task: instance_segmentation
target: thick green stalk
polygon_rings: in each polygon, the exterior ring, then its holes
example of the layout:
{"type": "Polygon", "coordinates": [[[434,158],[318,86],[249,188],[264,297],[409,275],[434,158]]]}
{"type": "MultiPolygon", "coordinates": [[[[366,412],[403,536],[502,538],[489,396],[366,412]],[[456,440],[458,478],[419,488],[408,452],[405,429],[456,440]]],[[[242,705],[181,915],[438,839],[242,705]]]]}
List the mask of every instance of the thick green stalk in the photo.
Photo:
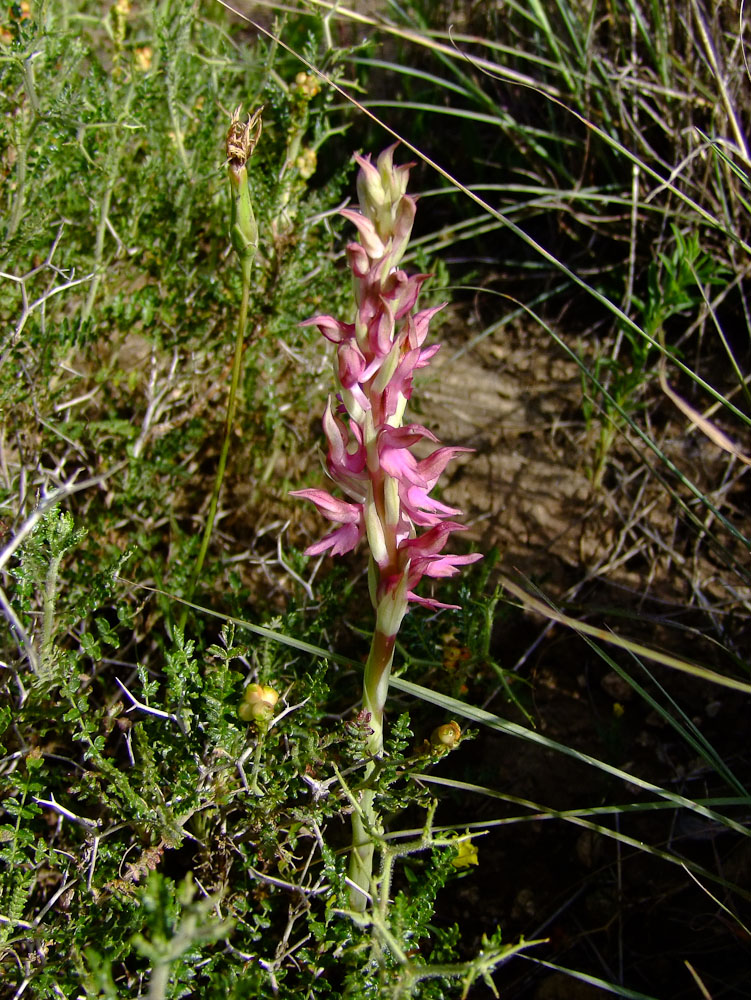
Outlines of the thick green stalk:
{"type": "MultiPolygon", "coordinates": [[[[363,912],[367,909],[368,898],[362,890],[370,892],[375,846],[373,833],[380,830],[379,819],[375,806],[375,791],[366,788],[360,794],[359,803],[362,813],[354,812],[352,816],[352,845],[349,868],[349,878],[354,885],[350,885],[350,905],[355,912],[363,912]]],[[[372,774],[375,764],[370,764],[366,771],[366,780],[372,774]]]]}
{"type": "Polygon", "coordinates": [[[387,635],[379,628],[377,623],[364,673],[363,688],[363,710],[370,715],[369,723],[372,733],[367,742],[367,748],[372,757],[381,757],[383,750],[383,719],[396,638],[396,634],[387,635]]]}
{"type": "MultiPolygon", "coordinates": [[[[369,724],[372,731],[366,743],[368,751],[373,759],[365,770],[365,784],[369,782],[377,766],[376,760],[383,755],[383,716],[393,658],[396,635],[387,635],[376,627],[364,675],[363,710],[370,715],[369,724]]],[[[368,898],[362,890],[370,891],[376,839],[382,828],[380,817],[375,804],[375,790],[367,787],[361,791],[359,799],[360,812],[354,811],[352,819],[352,851],[350,857],[349,877],[354,884],[350,889],[350,903],[354,911],[363,912],[367,906],[368,898]]]]}

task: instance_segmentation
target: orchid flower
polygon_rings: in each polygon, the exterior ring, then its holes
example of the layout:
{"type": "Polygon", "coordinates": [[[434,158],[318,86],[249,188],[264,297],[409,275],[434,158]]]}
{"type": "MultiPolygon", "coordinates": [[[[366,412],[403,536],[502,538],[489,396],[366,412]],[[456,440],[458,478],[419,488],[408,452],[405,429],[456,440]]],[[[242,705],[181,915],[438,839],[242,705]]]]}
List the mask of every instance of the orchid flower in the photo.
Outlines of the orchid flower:
{"type": "MultiPolygon", "coordinates": [[[[440,447],[432,431],[417,423],[402,423],[412,393],[414,372],[428,365],[439,346],[424,347],[431,319],[441,307],[414,312],[425,274],[409,275],[398,266],[407,248],[416,211],[416,199],[406,194],[410,166],[393,165],[394,145],[381,153],[374,166],[369,156],[354,155],[360,167],[357,183],[360,210],[346,209],[341,213],[356,226],[360,240],[347,245],[347,259],[353,279],[356,311],[352,322],[325,315],[306,320],[336,347],[334,370],[337,393],[327,404],[322,424],[328,444],[326,466],[330,478],[347,499],[340,499],[324,489],[304,489],[291,494],[310,500],[336,528],[305,551],[309,555],[344,555],[366,537],[370,552],[369,589],[377,620],[365,672],[363,706],[372,732],[366,746],[374,759],[383,754],[383,714],[397,633],[411,602],[435,609],[455,607],[415,593],[423,576],[438,578],[455,575],[460,567],[481,559],[481,554],[451,555],[441,553],[451,533],[463,528],[453,518],[462,512],[429,496],[449,461],[468,448],[440,447]],[[411,449],[423,441],[438,445],[428,457],[419,460],[411,449]]],[[[372,870],[373,842],[366,825],[377,825],[371,791],[361,793],[362,817],[355,814],[353,851],[350,875],[356,885],[367,891],[372,870]]],[[[367,901],[364,892],[352,890],[352,908],[363,910],[367,901]]]]}

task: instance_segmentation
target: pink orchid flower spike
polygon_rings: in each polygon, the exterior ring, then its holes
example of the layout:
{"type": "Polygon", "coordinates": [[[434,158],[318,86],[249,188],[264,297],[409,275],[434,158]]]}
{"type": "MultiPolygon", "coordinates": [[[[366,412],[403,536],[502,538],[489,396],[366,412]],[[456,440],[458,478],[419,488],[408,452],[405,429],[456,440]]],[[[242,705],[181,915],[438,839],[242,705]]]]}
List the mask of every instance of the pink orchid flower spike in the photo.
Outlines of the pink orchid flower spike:
{"type": "MultiPolygon", "coordinates": [[[[356,227],[360,241],[348,244],[347,258],[354,286],[355,308],[354,323],[322,314],[305,322],[318,327],[323,337],[335,345],[336,404],[330,399],[322,421],[328,445],[326,467],[332,482],[348,499],[340,499],[323,489],[296,490],[292,495],[310,500],[336,528],[305,551],[311,556],[327,552],[334,556],[349,552],[365,537],[370,550],[369,588],[376,615],[374,636],[364,675],[363,711],[368,714],[371,733],[366,746],[373,759],[383,755],[383,716],[397,633],[411,603],[435,609],[454,607],[416,594],[422,576],[440,578],[454,575],[460,567],[481,559],[481,554],[455,555],[441,553],[450,535],[463,527],[452,519],[462,512],[429,496],[450,459],[468,448],[437,446],[428,456],[418,460],[412,450],[419,442],[439,443],[431,431],[417,423],[403,423],[406,406],[412,394],[414,372],[428,365],[439,346],[423,347],[431,320],[441,307],[415,311],[424,275],[409,276],[398,266],[407,248],[416,211],[416,198],[406,194],[410,165],[394,166],[392,145],[372,163],[370,156],[354,156],[360,168],[357,181],[359,208],[341,211],[356,227]]],[[[377,824],[372,791],[361,792],[362,814],[353,817],[354,840],[350,871],[353,909],[364,910],[372,872],[373,842],[367,828],[377,824]]]]}

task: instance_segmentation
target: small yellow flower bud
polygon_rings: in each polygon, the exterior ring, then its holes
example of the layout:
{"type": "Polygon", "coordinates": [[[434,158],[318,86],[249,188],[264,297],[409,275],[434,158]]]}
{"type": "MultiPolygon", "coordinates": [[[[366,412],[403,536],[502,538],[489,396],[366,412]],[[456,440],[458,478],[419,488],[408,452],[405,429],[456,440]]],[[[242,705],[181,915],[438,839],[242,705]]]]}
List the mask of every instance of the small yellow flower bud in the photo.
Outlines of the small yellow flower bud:
{"type": "Polygon", "coordinates": [[[148,46],[136,48],[134,54],[136,68],[143,73],[148,72],[151,66],[153,55],[153,50],[148,46]]]}
{"type": "Polygon", "coordinates": [[[431,744],[437,748],[445,748],[449,749],[453,748],[461,737],[461,730],[458,724],[453,720],[450,722],[442,725],[436,728],[431,735],[431,744]]]}
{"type": "Polygon", "coordinates": [[[254,683],[248,686],[244,693],[244,699],[238,710],[238,714],[243,721],[249,722],[266,723],[273,717],[275,708],[280,696],[271,686],[254,683]]]}
{"type": "Polygon", "coordinates": [[[320,92],[320,86],[316,77],[301,70],[295,77],[295,84],[300,94],[308,100],[310,100],[320,92]]]}
{"type": "Polygon", "coordinates": [[[447,722],[433,730],[430,736],[431,745],[435,748],[441,750],[445,749],[450,750],[455,747],[461,737],[462,732],[458,724],[452,718],[451,722],[447,722]]]}
{"type": "Polygon", "coordinates": [[[310,148],[305,148],[295,161],[295,165],[301,177],[306,180],[314,175],[317,165],[317,159],[316,152],[310,148]]]}

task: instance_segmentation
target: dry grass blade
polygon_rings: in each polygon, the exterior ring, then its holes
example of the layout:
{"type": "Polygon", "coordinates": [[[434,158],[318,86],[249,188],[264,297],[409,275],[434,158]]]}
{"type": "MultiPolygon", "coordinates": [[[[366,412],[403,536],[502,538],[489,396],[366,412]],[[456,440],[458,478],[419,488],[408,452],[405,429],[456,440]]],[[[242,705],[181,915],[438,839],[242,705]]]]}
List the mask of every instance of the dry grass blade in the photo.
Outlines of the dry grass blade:
{"type": "Polygon", "coordinates": [[[684,963],[689,972],[696,983],[704,1000],[713,1000],[712,996],[695,970],[690,962],[686,959],[684,963]]]}
{"type": "Polygon", "coordinates": [[[751,457],[747,456],[719,427],[700,413],[676,392],[671,387],[667,381],[665,371],[664,359],[662,357],[659,370],[660,385],[664,393],[689,420],[700,431],[717,446],[732,455],[746,465],[751,465],[751,457]]]}
{"type": "Polygon", "coordinates": [[[751,931],[739,917],[723,903],[719,900],[702,885],[690,869],[684,865],[688,873],[705,893],[711,898],[713,902],[729,916],[742,930],[751,940],[751,931]]]}
{"type": "Polygon", "coordinates": [[[632,654],[662,665],[745,694],[751,694],[751,684],[723,675],[711,670],[618,636],[611,632],[576,620],[556,610],[543,601],[536,598],[514,583],[507,576],[501,576],[501,582],[506,591],[514,596],[526,610],[531,611],[580,633],[600,640],[624,650],[632,654]]]}

